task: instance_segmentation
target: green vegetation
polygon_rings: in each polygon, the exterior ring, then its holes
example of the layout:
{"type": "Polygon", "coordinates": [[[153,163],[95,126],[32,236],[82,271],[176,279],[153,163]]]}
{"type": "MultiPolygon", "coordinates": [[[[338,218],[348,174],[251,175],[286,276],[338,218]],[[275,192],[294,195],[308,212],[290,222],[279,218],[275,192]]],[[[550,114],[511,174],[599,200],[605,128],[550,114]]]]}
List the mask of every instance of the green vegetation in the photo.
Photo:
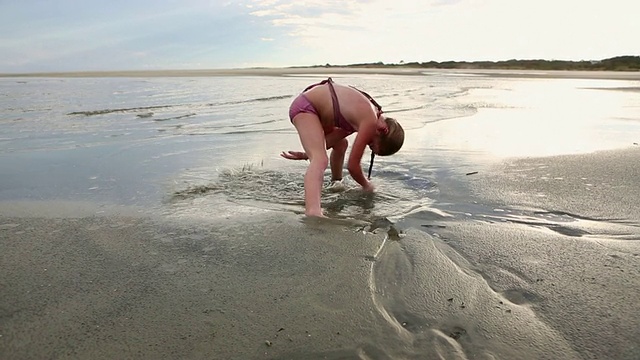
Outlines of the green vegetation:
{"type": "Polygon", "coordinates": [[[426,68],[449,69],[501,69],[524,70],[579,70],[602,71],[640,71],[640,56],[620,56],[597,61],[575,61],[553,60],[523,60],[489,61],[475,61],[471,62],[463,61],[452,61],[438,62],[434,61],[424,62],[410,62],[406,63],[402,61],[398,64],[386,64],[382,62],[344,65],[317,65],[313,67],[348,67],[371,68],[426,68]]]}

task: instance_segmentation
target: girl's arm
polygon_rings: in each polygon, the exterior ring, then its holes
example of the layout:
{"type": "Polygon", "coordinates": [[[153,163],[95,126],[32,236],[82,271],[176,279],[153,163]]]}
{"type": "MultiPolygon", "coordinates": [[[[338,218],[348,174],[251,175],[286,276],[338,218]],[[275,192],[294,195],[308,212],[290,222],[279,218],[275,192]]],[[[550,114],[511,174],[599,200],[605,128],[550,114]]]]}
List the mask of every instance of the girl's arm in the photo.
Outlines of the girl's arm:
{"type": "Polygon", "coordinates": [[[326,148],[329,149],[331,148],[337,143],[341,140],[349,135],[349,133],[344,130],[340,128],[335,127],[331,132],[325,135],[326,148]]]}
{"type": "Polygon", "coordinates": [[[352,178],[366,190],[369,191],[373,190],[373,185],[365,178],[361,165],[361,160],[366,147],[370,144],[376,134],[376,128],[375,123],[362,123],[359,129],[354,143],[349,156],[347,168],[352,178]]]}

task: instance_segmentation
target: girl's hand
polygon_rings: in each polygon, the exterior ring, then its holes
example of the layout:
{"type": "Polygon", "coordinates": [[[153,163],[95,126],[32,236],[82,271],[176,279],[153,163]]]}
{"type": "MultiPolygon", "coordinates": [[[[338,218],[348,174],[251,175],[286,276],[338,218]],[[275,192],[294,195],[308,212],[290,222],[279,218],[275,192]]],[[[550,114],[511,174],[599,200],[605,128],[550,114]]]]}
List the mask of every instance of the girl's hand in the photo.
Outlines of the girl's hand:
{"type": "Polygon", "coordinates": [[[305,152],[294,151],[290,151],[286,152],[283,151],[280,155],[284,158],[292,160],[308,160],[308,157],[305,152]]]}
{"type": "Polygon", "coordinates": [[[373,193],[375,189],[374,185],[370,182],[369,181],[362,187],[364,192],[373,193]]]}

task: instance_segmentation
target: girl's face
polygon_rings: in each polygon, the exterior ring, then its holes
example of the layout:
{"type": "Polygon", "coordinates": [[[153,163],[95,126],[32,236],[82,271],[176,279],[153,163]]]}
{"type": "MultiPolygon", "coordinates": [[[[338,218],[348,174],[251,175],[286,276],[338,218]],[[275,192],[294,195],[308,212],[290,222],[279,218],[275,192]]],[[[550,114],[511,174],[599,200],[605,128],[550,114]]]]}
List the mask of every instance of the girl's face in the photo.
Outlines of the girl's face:
{"type": "Polygon", "coordinates": [[[375,136],[371,142],[369,144],[369,148],[377,155],[379,154],[380,146],[380,136],[375,136]]]}

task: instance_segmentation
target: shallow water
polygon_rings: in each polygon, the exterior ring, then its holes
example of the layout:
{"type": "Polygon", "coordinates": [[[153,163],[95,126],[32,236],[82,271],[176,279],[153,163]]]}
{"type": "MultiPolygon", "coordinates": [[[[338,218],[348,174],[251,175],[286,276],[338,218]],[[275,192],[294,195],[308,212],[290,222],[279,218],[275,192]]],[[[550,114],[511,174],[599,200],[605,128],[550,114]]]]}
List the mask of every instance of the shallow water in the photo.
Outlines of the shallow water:
{"type": "MultiPolygon", "coordinates": [[[[304,207],[302,202],[304,163],[283,160],[278,155],[282,150],[301,149],[296,134],[287,117],[288,104],[303,87],[323,77],[309,76],[273,77],[17,79],[0,79],[0,128],[0,200],[42,200],[59,199],[142,206],[155,212],[172,211],[175,203],[218,194],[241,206],[299,211],[304,207]]],[[[362,75],[334,76],[337,81],[364,89],[375,97],[389,115],[398,118],[408,133],[403,150],[395,156],[377,159],[373,175],[378,192],[370,197],[362,196],[356,184],[347,178],[345,191],[324,191],[323,202],[330,216],[364,218],[372,216],[399,217],[427,207],[440,198],[440,182],[464,179],[464,174],[479,170],[483,165],[508,156],[529,156],[574,153],[627,146],[639,139],[635,134],[640,133],[640,101],[635,92],[619,90],[637,88],[637,81],[555,79],[510,79],[480,76],[442,75],[417,76],[362,75]]]]}
{"type": "Polygon", "coordinates": [[[200,78],[0,79],[0,215],[11,218],[0,229],[11,237],[4,253],[11,281],[6,302],[16,331],[2,337],[13,345],[36,333],[40,342],[22,352],[65,348],[59,334],[106,354],[140,349],[151,357],[186,356],[197,348],[205,354],[261,354],[241,358],[265,358],[267,349],[286,358],[636,358],[637,320],[633,292],[637,288],[638,224],[632,217],[638,178],[627,168],[634,153],[619,161],[616,153],[591,161],[585,177],[581,158],[519,160],[498,172],[494,168],[507,158],[579,153],[632,146],[640,133],[640,102],[637,93],[638,81],[502,78],[445,74],[422,76],[335,76],[372,94],[408,131],[403,151],[389,158],[377,158],[372,175],[377,192],[364,195],[347,175],[341,188],[330,187],[328,170],[322,203],[330,219],[306,219],[281,212],[303,213],[303,162],[283,160],[281,150],[300,149],[297,136],[286,116],[290,99],[318,76],[200,78]],[[19,316],[26,303],[38,309],[27,321],[19,316]],[[76,326],[69,326],[67,313],[78,314],[76,326]],[[136,211],[161,217],[137,217],[136,211]],[[622,199],[606,199],[612,193],[622,199]]]}

